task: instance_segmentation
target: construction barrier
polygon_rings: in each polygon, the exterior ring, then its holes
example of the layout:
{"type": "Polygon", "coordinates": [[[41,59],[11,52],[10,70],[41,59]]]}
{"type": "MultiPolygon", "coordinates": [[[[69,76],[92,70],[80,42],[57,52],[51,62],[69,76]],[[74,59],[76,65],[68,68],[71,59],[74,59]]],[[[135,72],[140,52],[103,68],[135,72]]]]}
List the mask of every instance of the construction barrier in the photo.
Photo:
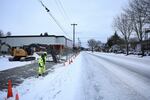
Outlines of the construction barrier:
{"type": "Polygon", "coordinates": [[[80,54],[78,53],[75,54],[71,57],[65,62],[62,64],[65,66],[74,62],[72,61],[80,54]]]}

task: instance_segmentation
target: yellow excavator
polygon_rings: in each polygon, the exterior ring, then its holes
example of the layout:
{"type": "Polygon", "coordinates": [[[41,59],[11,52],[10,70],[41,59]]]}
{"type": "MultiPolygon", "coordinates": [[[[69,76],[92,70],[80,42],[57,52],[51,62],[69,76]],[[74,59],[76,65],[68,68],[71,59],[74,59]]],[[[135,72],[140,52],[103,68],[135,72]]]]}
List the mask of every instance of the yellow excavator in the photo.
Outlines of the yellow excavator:
{"type": "Polygon", "coordinates": [[[28,61],[35,60],[35,57],[29,56],[33,54],[32,50],[28,48],[12,48],[11,52],[11,56],[13,57],[9,58],[9,61],[28,61]]]}

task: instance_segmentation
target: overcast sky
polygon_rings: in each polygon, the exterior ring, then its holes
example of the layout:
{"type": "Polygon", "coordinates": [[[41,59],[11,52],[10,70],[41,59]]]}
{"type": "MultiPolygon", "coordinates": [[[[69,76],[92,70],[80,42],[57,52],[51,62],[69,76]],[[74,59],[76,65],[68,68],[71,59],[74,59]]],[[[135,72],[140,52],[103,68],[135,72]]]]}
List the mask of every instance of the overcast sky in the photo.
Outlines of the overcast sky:
{"type": "Polygon", "coordinates": [[[121,12],[123,6],[124,8],[128,0],[47,0],[43,0],[43,2],[50,10],[52,14],[57,20],[59,22],[66,32],[66,33],[62,32],[60,29],[53,20],[48,14],[38,1],[39,0],[0,0],[0,30],[3,30],[3,32],[7,32],[9,31],[14,35],[38,35],[41,33],[48,32],[49,35],[64,35],[71,39],[72,39],[72,28],[71,23],[76,23],[78,24],[76,28],[76,38],[78,38],[79,37],[83,45],[85,45],[87,40],[91,38],[94,38],[103,42],[106,42],[108,37],[109,37],[115,32],[112,28],[112,26],[113,18],[121,12]],[[63,6],[63,8],[61,6],[58,2],[60,1],[63,6]],[[64,8],[65,10],[65,14],[62,9],[64,8]]]}

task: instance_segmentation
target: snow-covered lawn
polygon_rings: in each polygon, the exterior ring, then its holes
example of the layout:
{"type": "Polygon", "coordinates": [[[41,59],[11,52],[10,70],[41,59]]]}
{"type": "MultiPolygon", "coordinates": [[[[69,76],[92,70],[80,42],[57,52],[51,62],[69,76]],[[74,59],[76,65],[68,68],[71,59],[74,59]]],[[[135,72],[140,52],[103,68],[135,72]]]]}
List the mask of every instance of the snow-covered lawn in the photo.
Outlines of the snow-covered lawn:
{"type": "Polygon", "coordinates": [[[17,67],[19,67],[23,66],[27,64],[31,64],[33,62],[31,61],[25,61],[27,62],[23,61],[25,62],[15,61],[11,61],[11,62],[8,60],[9,56],[4,56],[6,57],[0,57],[0,71],[9,69],[17,67]]]}
{"type": "MultiPolygon", "coordinates": [[[[13,91],[14,95],[18,92],[20,99],[21,100],[150,100],[150,65],[150,61],[149,57],[145,58],[139,58],[134,56],[114,55],[116,54],[101,53],[81,52],[73,61],[73,63],[65,66],[62,64],[58,64],[53,67],[55,68],[50,70],[52,71],[46,76],[45,77],[33,78],[26,79],[23,83],[16,87],[13,87],[13,91]]],[[[3,99],[7,97],[7,92],[5,91],[1,91],[0,94],[0,100],[5,100],[3,99]]]]}
{"type": "MultiPolygon", "coordinates": [[[[18,67],[22,67],[22,66],[36,62],[40,57],[37,53],[35,53],[31,56],[36,58],[36,60],[34,61],[9,61],[9,57],[13,58],[11,57],[13,56],[8,55],[2,56],[0,56],[0,71],[6,70],[9,69],[18,67]]],[[[48,59],[49,61],[49,58],[48,59]]],[[[51,59],[50,58],[50,60],[51,60],[51,59]]]]}

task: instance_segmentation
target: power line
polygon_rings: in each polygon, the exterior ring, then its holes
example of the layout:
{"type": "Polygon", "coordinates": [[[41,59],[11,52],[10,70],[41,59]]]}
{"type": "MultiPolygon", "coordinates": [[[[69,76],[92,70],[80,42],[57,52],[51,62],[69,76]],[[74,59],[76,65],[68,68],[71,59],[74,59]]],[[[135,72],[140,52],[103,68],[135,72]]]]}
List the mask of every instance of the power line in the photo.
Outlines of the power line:
{"type": "Polygon", "coordinates": [[[61,30],[69,37],[67,34],[67,33],[63,28],[59,22],[57,20],[52,14],[49,9],[45,6],[41,0],[38,0],[45,9],[50,16],[54,21],[61,30]]]}
{"type": "Polygon", "coordinates": [[[71,24],[71,22],[70,18],[66,12],[61,1],[59,0],[55,0],[57,1],[58,1],[58,2],[60,5],[62,9],[62,10],[69,21],[71,24]]]}
{"type": "Polygon", "coordinates": [[[63,17],[63,18],[67,23],[68,25],[68,20],[67,20],[65,15],[63,11],[61,5],[60,7],[60,3],[56,0],[54,0],[56,4],[56,6],[57,6],[59,11],[63,17]]]}
{"type": "Polygon", "coordinates": [[[56,19],[51,13],[48,13],[53,19],[62,31],[67,35],[67,31],[66,33],[63,28],[56,19]]]}
{"type": "MultiPolygon", "coordinates": [[[[66,12],[64,8],[63,3],[59,0],[54,0],[58,8],[58,9],[62,15],[64,19],[64,21],[65,21],[67,26],[69,27],[69,26],[71,22],[70,18],[66,12]]],[[[70,28],[67,28],[68,32],[71,31],[70,28]]]]}

